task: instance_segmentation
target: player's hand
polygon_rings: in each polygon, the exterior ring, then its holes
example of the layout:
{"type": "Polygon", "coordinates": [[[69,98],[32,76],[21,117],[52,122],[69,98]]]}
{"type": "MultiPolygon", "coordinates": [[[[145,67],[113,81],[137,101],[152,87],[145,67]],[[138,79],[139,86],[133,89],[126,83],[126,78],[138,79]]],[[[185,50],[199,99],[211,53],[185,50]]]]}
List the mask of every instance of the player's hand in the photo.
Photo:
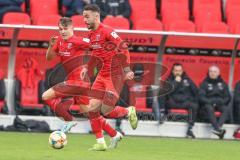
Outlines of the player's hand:
{"type": "Polygon", "coordinates": [[[178,82],[181,82],[182,79],[181,76],[176,76],[175,80],[178,82]]]}
{"type": "Polygon", "coordinates": [[[81,80],[85,80],[84,79],[86,76],[88,70],[86,70],[88,69],[84,67],[81,71],[80,76],[81,80]]]}
{"type": "Polygon", "coordinates": [[[131,72],[127,72],[125,76],[125,80],[132,80],[134,77],[134,72],[130,71],[131,72]]]}
{"type": "Polygon", "coordinates": [[[58,36],[53,36],[55,37],[51,37],[49,43],[50,46],[56,45],[55,44],[57,41],[58,36]]]}

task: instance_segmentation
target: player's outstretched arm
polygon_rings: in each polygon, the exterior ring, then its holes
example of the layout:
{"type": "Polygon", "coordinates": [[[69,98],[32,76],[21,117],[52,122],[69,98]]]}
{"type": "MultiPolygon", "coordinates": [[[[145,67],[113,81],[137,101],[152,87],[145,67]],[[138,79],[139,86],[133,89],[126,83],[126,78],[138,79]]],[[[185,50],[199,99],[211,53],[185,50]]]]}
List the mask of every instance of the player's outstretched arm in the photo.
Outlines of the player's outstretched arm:
{"type": "Polygon", "coordinates": [[[55,53],[56,48],[54,47],[57,41],[57,38],[59,37],[51,37],[50,41],[49,42],[49,46],[46,53],[46,59],[49,61],[55,58],[56,56],[56,51],[55,53]]]}

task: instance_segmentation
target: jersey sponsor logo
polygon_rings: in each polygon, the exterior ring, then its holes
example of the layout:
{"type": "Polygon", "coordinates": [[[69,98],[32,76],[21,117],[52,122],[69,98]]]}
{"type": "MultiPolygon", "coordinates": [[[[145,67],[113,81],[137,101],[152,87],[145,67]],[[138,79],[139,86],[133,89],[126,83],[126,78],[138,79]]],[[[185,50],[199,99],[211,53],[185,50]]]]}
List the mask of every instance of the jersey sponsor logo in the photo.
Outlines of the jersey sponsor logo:
{"type": "Polygon", "coordinates": [[[111,32],[111,36],[116,39],[117,38],[119,37],[116,32],[111,32]]]}
{"type": "Polygon", "coordinates": [[[187,79],[184,79],[183,81],[183,85],[187,87],[191,85],[190,84],[187,79]]]}
{"type": "Polygon", "coordinates": [[[59,55],[62,56],[70,56],[72,54],[69,52],[61,52],[60,50],[59,55]]]}
{"type": "Polygon", "coordinates": [[[217,85],[220,90],[223,90],[224,89],[223,84],[222,82],[218,82],[217,85]]]}
{"type": "Polygon", "coordinates": [[[213,90],[213,85],[210,83],[208,83],[208,90],[213,90]]]}
{"type": "Polygon", "coordinates": [[[102,48],[100,44],[92,44],[91,47],[93,49],[98,49],[102,48]]]}
{"type": "Polygon", "coordinates": [[[83,38],[83,41],[89,43],[90,43],[90,39],[86,38],[83,38]]]}

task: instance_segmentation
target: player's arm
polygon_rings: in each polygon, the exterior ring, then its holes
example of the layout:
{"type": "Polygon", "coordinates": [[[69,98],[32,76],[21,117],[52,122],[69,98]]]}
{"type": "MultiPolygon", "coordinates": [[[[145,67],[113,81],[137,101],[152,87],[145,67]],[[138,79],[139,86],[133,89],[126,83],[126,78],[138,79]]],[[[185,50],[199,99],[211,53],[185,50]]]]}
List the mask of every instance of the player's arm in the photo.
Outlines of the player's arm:
{"type": "MultiPolygon", "coordinates": [[[[84,78],[87,74],[88,72],[88,76],[91,76],[89,77],[93,76],[93,72],[96,67],[99,68],[101,68],[101,62],[100,64],[98,58],[92,55],[91,55],[89,60],[88,62],[83,68],[81,72],[81,79],[85,79],[84,78]]],[[[88,38],[82,38],[81,42],[80,40],[79,43],[79,47],[82,49],[92,50],[90,43],[90,39],[88,38]]]]}
{"type": "Polygon", "coordinates": [[[111,42],[109,43],[114,43],[116,47],[116,49],[118,52],[119,53],[123,54],[125,57],[125,62],[123,64],[124,67],[127,67],[127,71],[128,71],[130,64],[130,57],[128,49],[128,44],[121,39],[117,33],[113,30],[109,30],[105,33],[107,33],[107,39],[111,42]]]}
{"type": "Polygon", "coordinates": [[[116,32],[112,30],[113,31],[109,30],[107,33],[107,37],[110,42],[114,43],[117,48],[116,49],[117,51],[123,55],[123,60],[121,61],[122,63],[123,69],[126,75],[125,79],[132,80],[134,78],[134,74],[131,69],[130,66],[130,56],[128,48],[128,44],[121,39],[116,32]]]}
{"type": "Polygon", "coordinates": [[[57,38],[59,37],[51,37],[50,42],[49,40],[49,44],[46,54],[46,59],[49,61],[55,58],[57,54],[56,52],[58,51],[57,42],[57,38]]]}
{"type": "Polygon", "coordinates": [[[96,67],[99,68],[99,62],[98,58],[91,55],[89,60],[88,62],[83,68],[81,72],[81,76],[80,74],[81,79],[84,79],[86,76],[87,74],[87,72],[90,77],[93,75],[90,73],[93,73],[93,71],[96,67]]]}

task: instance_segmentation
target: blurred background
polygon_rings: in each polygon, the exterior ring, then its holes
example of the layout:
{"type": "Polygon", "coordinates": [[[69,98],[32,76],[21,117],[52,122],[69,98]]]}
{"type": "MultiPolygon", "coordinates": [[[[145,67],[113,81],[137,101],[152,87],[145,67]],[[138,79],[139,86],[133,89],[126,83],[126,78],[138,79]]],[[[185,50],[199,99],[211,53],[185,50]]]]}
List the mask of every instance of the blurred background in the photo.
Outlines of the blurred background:
{"type": "MultiPolygon", "coordinates": [[[[14,124],[16,114],[23,120],[46,121],[49,131],[59,129],[63,122],[55,114],[42,100],[41,95],[53,84],[49,84],[49,73],[58,66],[59,59],[49,62],[44,59],[50,37],[58,34],[58,22],[61,16],[71,17],[73,21],[76,35],[86,36],[86,30],[82,15],[83,7],[88,4],[94,3],[100,6],[102,23],[113,27],[120,35],[122,39],[131,42],[129,48],[131,59],[131,65],[136,77],[133,81],[126,83],[118,103],[126,107],[132,104],[136,107],[140,121],[138,130],[132,131],[125,119],[110,120],[111,124],[124,134],[129,135],[156,136],[202,138],[220,138],[211,133],[211,129],[220,130],[226,130],[225,139],[235,139],[234,134],[240,122],[240,58],[239,43],[240,23],[239,19],[240,13],[240,0],[92,0],[0,0],[0,113],[1,130],[19,130],[14,124]],[[172,87],[166,86],[165,81],[172,87]]],[[[79,118],[78,125],[70,132],[77,133],[87,133],[91,131],[87,120],[83,115],[79,114],[77,106],[71,106],[69,112],[79,118]]],[[[29,125],[22,129],[29,132],[29,125]]],[[[79,51],[85,54],[90,54],[86,51],[79,51]]]]}

